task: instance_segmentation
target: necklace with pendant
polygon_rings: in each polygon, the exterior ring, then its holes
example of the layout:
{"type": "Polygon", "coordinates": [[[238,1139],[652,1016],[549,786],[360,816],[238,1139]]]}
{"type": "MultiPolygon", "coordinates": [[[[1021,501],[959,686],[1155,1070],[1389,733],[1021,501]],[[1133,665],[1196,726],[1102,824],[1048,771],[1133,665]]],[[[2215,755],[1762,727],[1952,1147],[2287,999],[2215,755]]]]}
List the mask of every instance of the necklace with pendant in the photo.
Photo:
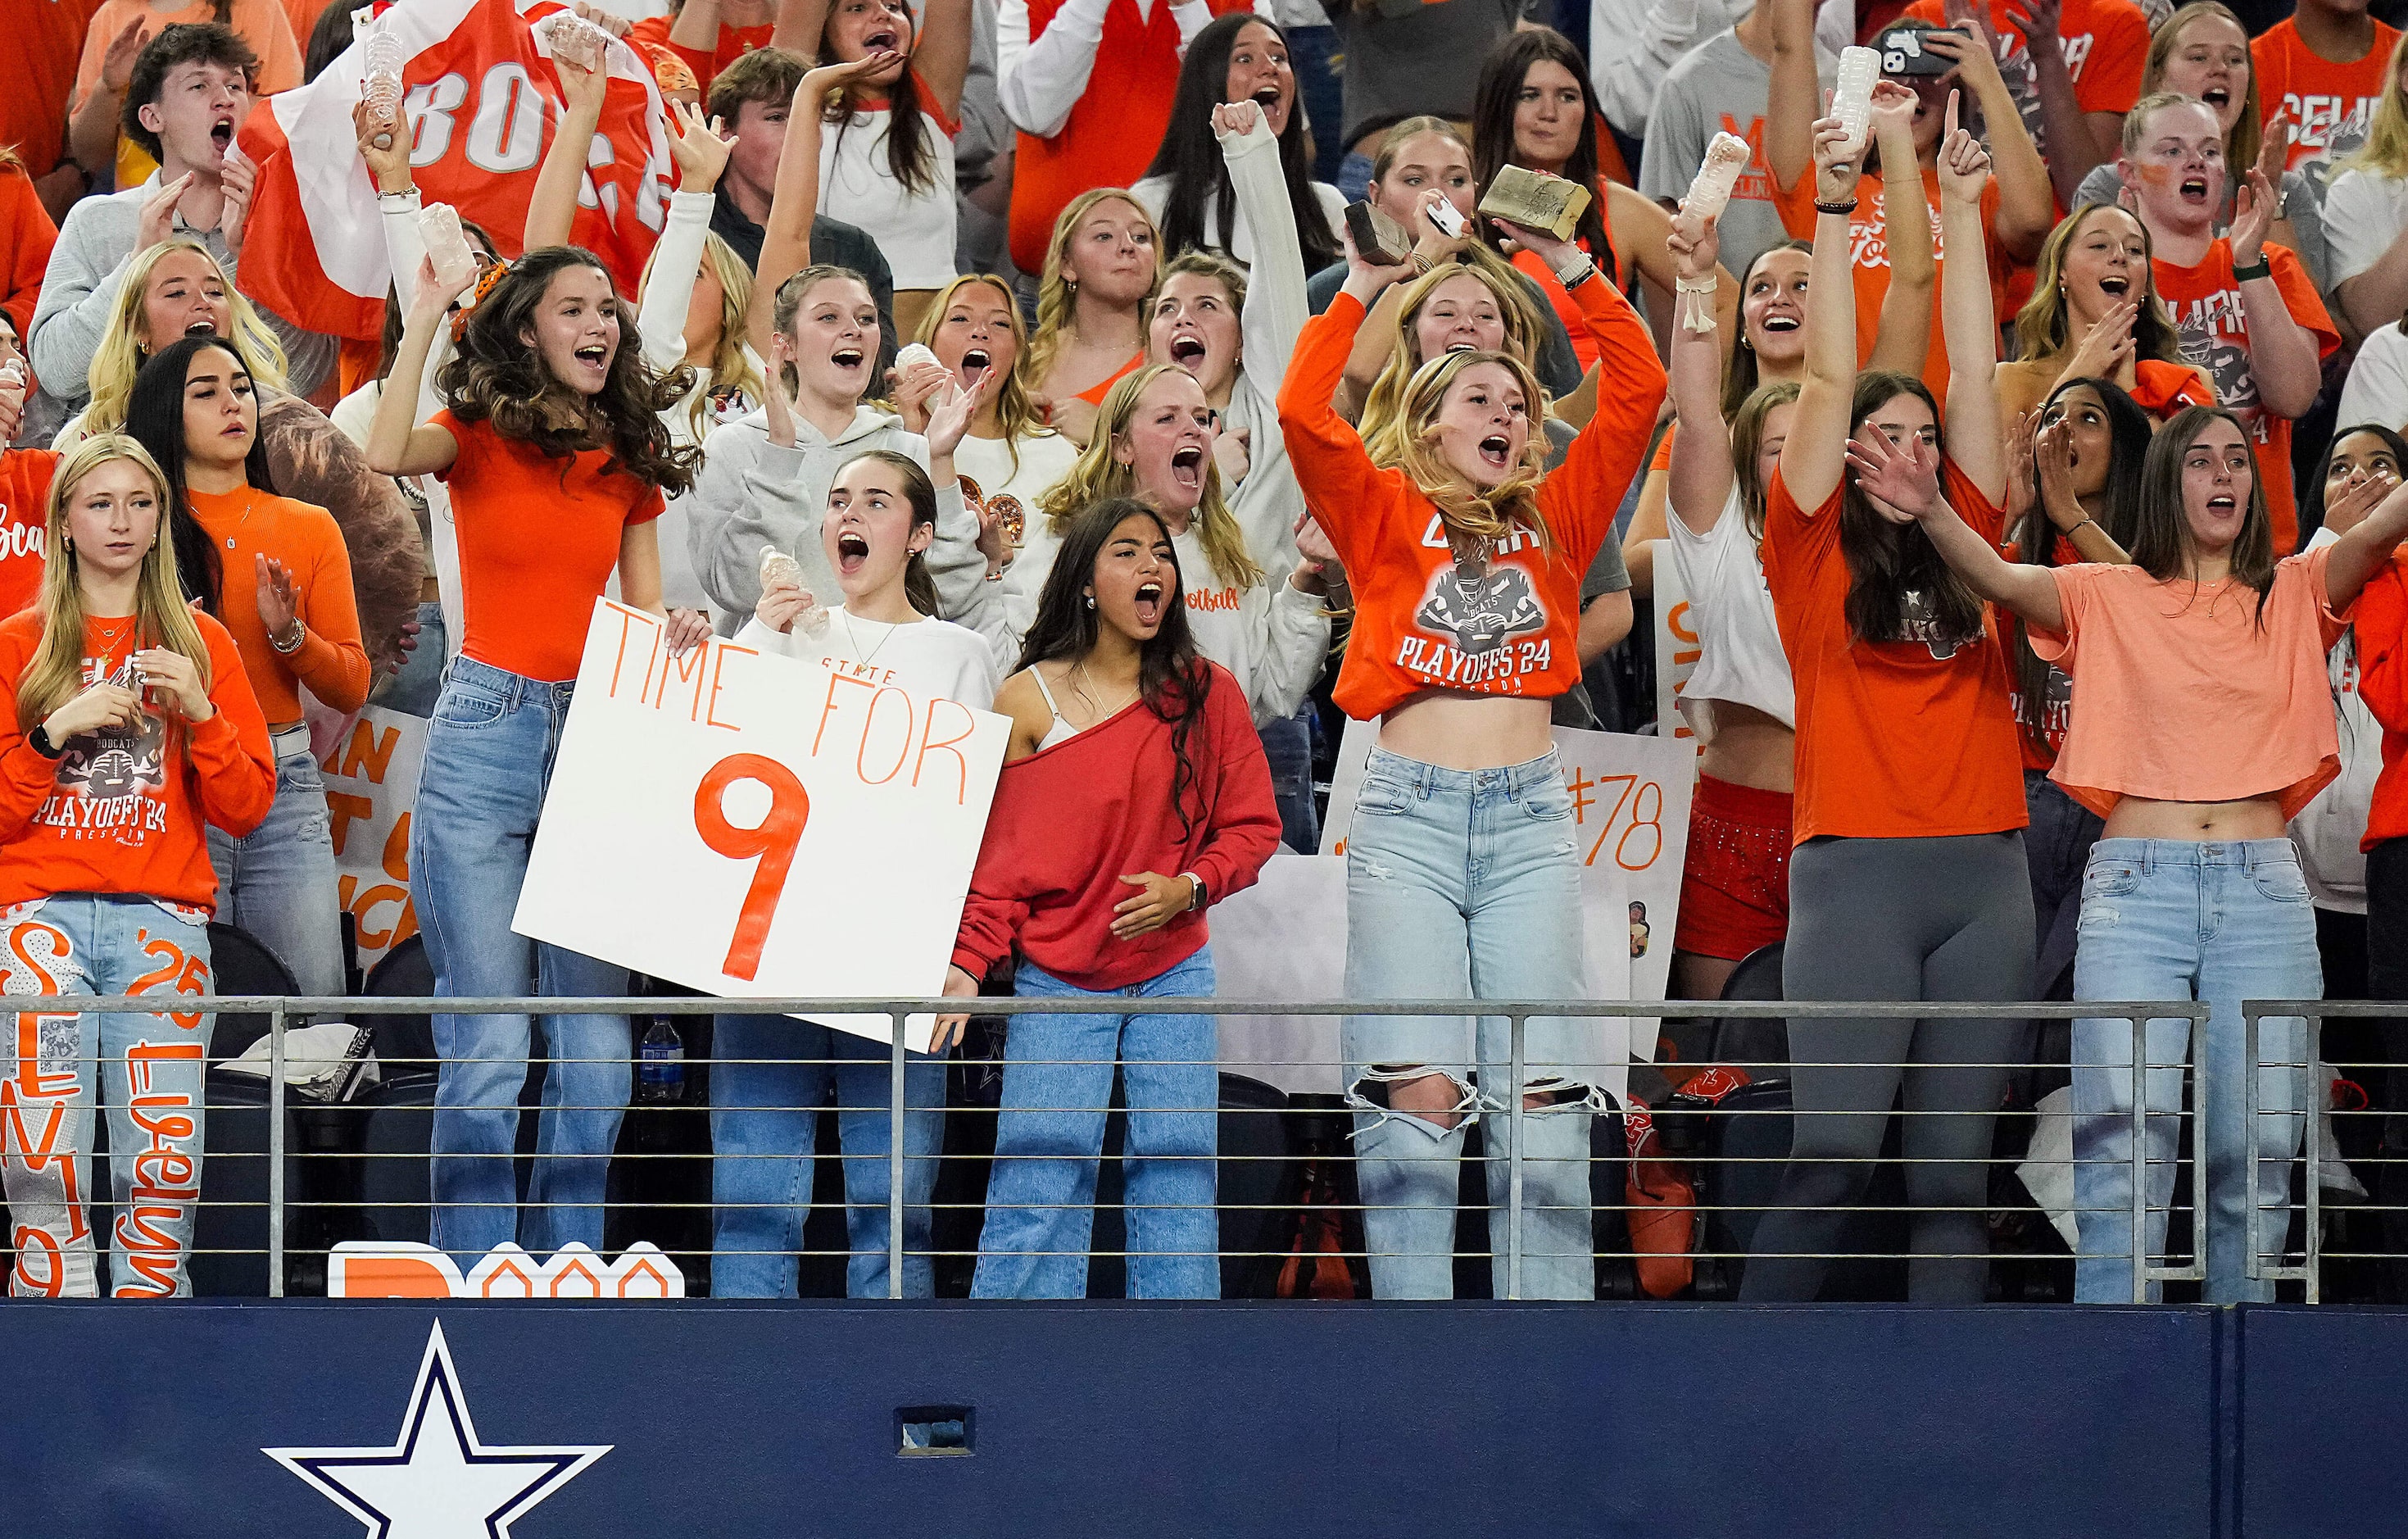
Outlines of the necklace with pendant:
{"type": "Polygon", "coordinates": [[[848,640],[862,667],[870,667],[878,654],[900,627],[899,624],[889,624],[886,632],[866,656],[862,655],[853,621],[853,617],[846,611],[840,608],[838,612],[844,624],[848,640]]]}

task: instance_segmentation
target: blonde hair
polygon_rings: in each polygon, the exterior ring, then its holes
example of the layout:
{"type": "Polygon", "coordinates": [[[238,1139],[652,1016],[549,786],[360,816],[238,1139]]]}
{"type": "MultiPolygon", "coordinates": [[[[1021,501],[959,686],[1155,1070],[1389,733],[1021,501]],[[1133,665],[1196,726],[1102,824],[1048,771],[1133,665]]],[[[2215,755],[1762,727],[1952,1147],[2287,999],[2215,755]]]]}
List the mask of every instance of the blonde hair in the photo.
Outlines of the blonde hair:
{"type": "Polygon", "coordinates": [[[70,499],[80,482],[103,465],[126,460],[138,466],[152,482],[157,513],[151,547],[145,554],[137,586],[134,647],[165,647],[181,654],[194,663],[205,690],[212,676],[209,651],[181,591],[172,539],[167,538],[171,497],[165,475],[138,441],[122,433],[106,432],[82,440],[65,453],[51,480],[45,518],[46,562],[36,602],[43,618],[43,636],[17,685],[18,726],[26,731],[84,688],[86,615],[77,557],[67,525],[70,499]]]}
{"type": "MultiPolygon", "coordinates": [[[[1039,508],[1055,538],[1063,537],[1080,513],[1107,497],[1140,496],[1134,467],[1119,463],[1112,452],[1135,415],[1140,396],[1157,379],[1186,372],[1168,363],[1139,367],[1114,384],[1102,402],[1091,439],[1068,471],[1040,497],[1039,508]]],[[[1209,451],[1203,464],[1202,496],[1195,514],[1198,539],[1216,580],[1244,591],[1258,585],[1266,574],[1246,550],[1243,534],[1223,499],[1217,467],[1209,451]]]]}
{"type": "Polygon", "coordinates": [[[191,237],[173,237],[136,254],[126,268],[102,339],[88,368],[87,381],[91,399],[82,419],[83,432],[110,432],[122,424],[134,381],[149,353],[179,338],[153,338],[147,349],[141,340],[147,290],[153,269],[166,256],[179,251],[197,253],[209,263],[226,295],[231,342],[257,386],[282,392],[287,388],[287,357],[277,338],[205,246],[191,237]]]}
{"type": "Polygon", "coordinates": [[[2341,162],[2334,171],[2358,168],[2390,177],[2408,176],[2408,95],[2404,95],[2400,84],[2400,72],[2408,59],[2408,35],[2404,35],[2392,52],[2386,67],[2386,85],[2373,112],[2367,138],[2357,151],[2341,162]]]}
{"type": "MultiPolygon", "coordinates": [[[[754,275],[722,237],[708,234],[701,257],[720,285],[722,298],[718,338],[700,390],[695,392],[688,410],[690,434],[697,442],[708,435],[713,396],[727,390],[740,391],[756,403],[767,396],[767,384],[746,344],[746,319],[754,275]]],[[[649,295],[660,247],[656,243],[639,279],[639,294],[649,295]]]]}
{"type": "Polygon", "coordinates": [[[1386,450],[1371,449],[1373,462],[1400,468],[1438,510],[1450,534],[1496,544],[1519,529],[1535,534],[1543,549],[1553,549],[1553,538],[1537,505],[1536,493],[1543,476],[1543,398],[1528,366],[1509,352],[1463,350],[1431,359],[1415,370],[1403,389],[1395,430],[1386,436],[1386,450]],[[1468,486],[1439,453],[1432,428],[1448,390],[1466,368],[1490,363],[1507,369],[1529,404],[1528,430],[1521,458],[1505,481],[1484,493],[1468,486]]]}
{"type": "MultiPolygon", "coordinates": [[[[1116,187],[1095,188],[1070,200],[1057,220],[1048,247],[1039,285],[1035,333],[1022,355],[1025,378],[1040,389],[1074,315],[1076,290],[1063,270],[1070,241],[1080,223],[1099,204],[1116,199],[1129,204],[1153,231],[1153,218],[1129,190],[1116,187]]],[[[1156,275],[1142,303],[1151,304],[1162,279],[1161,248],[1157,232],[1153,244],[1156,275]]]]}
{"type": "Polygon", "coordinates": [[[994,401],[1014,476],[1019,470],[1018,443],[1025,437],[1051,435],[1054,430],[1041,423],[1031,398],[1025,369],[1029,345],[1028,334],[1010,285],[993,274],[963,274],[940,288],[924,316],[913,339],[929,346],[956,295],[967,286],[987,285],[1000,296],[1014,342],[1014,367],[1003,380],[994,401]]]}
{"type": "MultiPolygon", "coordinates": [[[[2175,10],[2155,30],[2145,58],[2141,94],[2143,99],[2165,92],[2162,82],[2165,64],[2179,42],[2181,33],[2193,22],[2210,16],[2224,20],[2240,32],[2246,49],[2251,33],[2233,10],[2217,0],[2194,0],[2175,10]]],[[[2255,164],[2262,143],[2262,122],[2254,50],[2248,53],[2247,82],[2242,111],[2226,139],[2225,147],[2229,180],[2236,185],[2255,164]]]]}
{"type": "MultiPolygon", "coordinates": [[[[2143,237],[2143,258],[2133,280],[2144,288],[2147,301],[2133,326],[2138,357],[2163,362],[2180,362],[2179,336],[2154,282],[2153,239],[2144,222],[2119,204],[2083,203],[2057,224],[2045,240],[2035,261],[2033,292],[2014,321],[2018,354],[2024,360],[2051,359],[2067,351],[2071,344],[2072,312],[2061,282],[2066,254],[2092,216],[2110,209],[2131,219],[2143,237]]],[[[2176,96],[2172,101],[2187,103],[2193,99],[2176,96]]]]}
{"type": "MultiPolygon", "coordinates": [[[[1366,396],[1359,425],[1363,440],[1376,463],[1398,464],[1401,445],[1397,439],[1408,384],[1426,361],[1420,357],[1415,328],[1420,312],[1437,288],[1455,277],[1468,274],[1484,282],[1498,304],[1508,349],[1526,367],[1536,358],[1542,322],[1518,272],[1485,247],[1469,248],[1460,263],[1442,264],[1406,285],[1397,310],[1387,358],[1366,396]]],[[[1532,381],[1528,386],[1534,427],[1546,397],[1532,381]]]]}

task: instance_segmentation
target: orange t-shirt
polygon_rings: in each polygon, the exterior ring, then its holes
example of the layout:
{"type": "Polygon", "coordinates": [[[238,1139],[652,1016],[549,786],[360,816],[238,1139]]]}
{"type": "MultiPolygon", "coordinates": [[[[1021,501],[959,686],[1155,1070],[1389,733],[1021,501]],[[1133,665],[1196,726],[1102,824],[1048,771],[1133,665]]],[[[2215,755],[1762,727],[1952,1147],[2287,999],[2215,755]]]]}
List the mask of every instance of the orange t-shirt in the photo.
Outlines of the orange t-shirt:
{"type": "Polygon", "coordinates": [[[624,39],[652,64],[662,90],[676,90],[684,83],[675,79],[675,70],[664,72],[662,60],[673,61],[693,75],[695,87],[707,95],[715,76],[746,52],[770,45],[775,23],[743,28],[721,27],[713,50],[708,52],[673,44],[668,37],[677,18],[661,15],[635,22],[624,39]]]}
{"type": "Polygon", "coordinates": [[[532,443],[502,437],[488,421],[464,423],[447,408],[429,420],[453,436],[459,450],[453,465],[439,476],[449,487],[456,525],[461,577],[464,655],[538,682],[555,683],[575,678],[594,607],[616,568],[624,527],[659,518],[666,502],[659,488],[616,469],[609,452],[591,449],[566,460],[550,458],[532,443]]]}
{"type": "MultiPolygon", "coordinates": [[[[1884,189],[1879,178],[1868,172],[1856,189],[1859,207],[1851,217],[1852,277],[1856,299],[1859,366],[1868,365],[1877,340],[1882,308],[1889,285],[1891,270],[1887,252],[1884,189]]],[[[2013,314],[2004,305],[2002,283],[2013,261],[1994,237],[2000,194],[1994,175],[1985,186],[1980,207],[1995,312],[2001,317],[2013,314]]],[[[1807,168],[1789,189],[1774,184],[1774,199],[1785,226],[1796,238],[1812,239],[1816,221],[1812,167],[1807,168]]],[[[1945,403],[1949,371],[1943,332],[1938,316],[1939,287],[1935,274],[1933,317],[1922,379],[1936,399],[1945,403]]],[[[1946,258],[1939,212],[1941,194],[1937,168],[1924,169],[1926,201],[1936,266],[1946,258]]]]}
{"type": "MultiPolygon", "coordinates": [[[[1844,481],[1810,517],[1800,509],[1777,470],[1769,490],[1762,559],[1795,685],[1797,738],[1794,842],[1824,836],[1885,838],[1948,837],[2014,830],[2028,826],[2017,728],[2010,704],[2009,669],[1997,619],[1985,611],[1982,635],[1955,644],[1929,641],[1866,642],[1855,637],[1844,611],[1853,578],[1839,532],[1844,481]]],[[[1995,544],[2002,516],[1949,460],[1942,465],[1942,489],[1968,525],[1995,544]]]]}
{"type": "Polygon", "coordinates": [[[1548,540],[1517,531],[1471,573],[1457,567],[1437,509],[1399,468],[1374,467],[1355,431],[1331,404],[1366,308],[1343,292],[1300,333],[1277,404],[1285,443],[1308,504],[1338,550],[1356,594],[1356,615],[1334,698],[1351,717],[1370,721],[1423,690],[1548,698],[1567,692],[1583,673],[1576,648],[1582,581],[1644,457],[1667,380],[1645,324],[1624,297],[1599,277],[1570,291],[1603,349],[1614,389],[1600,392],[1598,411],[1536,494],[1548,540]]]}
{"type": "Polygon", "coordinates": [[[2032,629],[2033,650],[2074,680],[2074,711],[2052,777],[2074,798],[2104,818],[2125,796],[2183,802],[2219,802],[2278,795],[2286,821],[2340,772],[2339,748],[2325,654],[2348,624],[2329,608],[2325,586],[2329,545],[2279,562],[2260,615],[2257,593],[2232,579],[2206,585],[2156,578],[2138,567],[2080,563],[2053,570],[2065,622],[2061,636],[2032,629]]]}
{"type": "MultiPolygon", "coordinates": [[[[2184,358],[2204,369],[2214,382],[2221,404],[2236,412],[2250,428],[2279,556],[2292,553],[2298,546],[2298,525],[2291,460],[2292,422],[2263,410],[2248,353],[2248,323],[2232,264],[2229,238],[2219,237],[2197,266],[2178,266],[2162,258],[2152,259],[2156,286],[2178,330],[2184,358]]],[[[2329,358],[2340,347],[2340,338],[2302,263],[2286,248],[2268,244],[2261,248],[2291,317],[2315,336],[2320,359],[2329,358]]]]}
{"type": "Polygon", "coordinates": [[[57,232],[30,179],[19,168],[0,168],[0,306],[10,314],[21,340],[28,334],[57,232]]]}
{"type": "Polygon", "coordinates": [[[0,35],[8,40],[8,90],[0,93],[0,146],[13,146],[29,172],[36,177],[48,174],[65,155],[65,129],[79,60],[87,37],[89,18],[99,0],[0,0],[0,35]]]}
{"type": "Polygon", "coordinates": [[[44,570],[47,499],[60,454],[48,450],[29,449],[0,452],[0,616],[16,613],[37,597],[44,570]]]}
{"type": "MultiPolygon", "coordinates": [[[[303,57],[280,0],[233,0],[231,28],[261,59],[251,85],[258,97],[287,91],[302,83],[303,57]]],[[[143,17],[154,40],[167,25],[211,22],[217,15],[210,0],[200,0],[173,14],[162,14],[143,0],[105,0],[92,15],[75,76],[74,99],[79,106],[98,84],[108,43],[136,17],[143,17]]],[[[137,185],[158,168],[158,163],[129,137],[120,137],[116,159],[116,185],[121,189],[137,185]]]]}
{"type": "Polygon", "coordinates": [[[195,520],[219,548],[222,569],[220,617],[235,638],[266,721],[281,726],[304,717],[297,686],[305,684],[319,701],[338,712],[351,712],[365,703],[371,671],[362,642],[346,549],[338,527],[326,510],[246,486],[229,494],[187,493],[195,520]],[[257,605],[259,556],[281,562],[293,578],[297,611],[305,626],[304,643],[290,656],[275,652],[257,605]]]}
{"type": "Polygon", "coordinates": [[[2295,134],[2287,169],[2303,171],[2321,188],[2338,161],[2362,145],[2387,83],[2390,59],[2401,35],[2397,28],[2373,21],[2374,43],[2358,61],[2337,64],[2313,52],[2300,36],[2294,20],[2287,16],[2251,43],[2252,65],[2263,117],[2269,122],[2278,110],[2288,112],[2295,134]]]}
{"type": "Polygon", "coordinates": [[[2368,824],[2360,847],[2367,852],[2387,840],[2408,837],[2408,556],[2395,553],[2393,560],[2375,573],[2366,584],[2352,615],[2359,666],[2359,696],[2383,730],[2381,748],[2383,768],[2373,789],[2368,824]]]}
{"type": "MultiPolygon", "coordinates": [[[[2146,15],[2128,0],[2064,0],[2057,22],[2060,44],[2080,107],[2086,112],[2124,114],[2138,101],[2152,32],[2146,15]]],[[[2022,8],[2012,0],[1992,0],[1986,21],[2002,65],[2029,52],[2013,16],[2022,8]]],[[[1903,13],[1905,18],[1937,25],[1947,24],[1942,0],[1915,0],[1903,13]]],[[[2037,121],[2037,95],[2024,106],[2027,122],[2037,121]]]]}
{"type": "MultiPolygon", "coordinates": [[[[214,715],[189,729],[148,712],[138,729],[74,735],[57,761],[35,752],[18,725],[17,688],[45,633],[42,614],[30,609],[0,622],[0,906],[64,893],[131,893],[213,912],[217,886],[203,824],[244,837],[264,821],[276,795],[276,776],[267,732],[233,639],[215,619],[196,611],[194,617],[208,648],[214,715]]],[[[130,654],[141,645],[128,619],[86,621],[85,677],[136,687],[130,654]]]]}

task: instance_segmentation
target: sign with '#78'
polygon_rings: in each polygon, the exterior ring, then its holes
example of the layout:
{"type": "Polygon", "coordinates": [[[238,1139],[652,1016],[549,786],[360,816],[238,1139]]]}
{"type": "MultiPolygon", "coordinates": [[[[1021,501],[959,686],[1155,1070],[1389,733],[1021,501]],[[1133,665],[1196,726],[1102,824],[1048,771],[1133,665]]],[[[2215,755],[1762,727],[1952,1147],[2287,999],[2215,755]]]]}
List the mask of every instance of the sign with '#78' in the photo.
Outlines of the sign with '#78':
{"type": "MultiPolygon", "coordinates": [[[[940,991],[1007,740],[1007,718],[824,664],[800,662],[717,640],[673,658],[653,616],[604,599],[597,603],[513,926],[516,931],[723,997],[933,998],[940,991]]],[[[811,1018],[885,1042],[893,1036],[887,1017],[811,1014],[811,1018]]],[[[933,1020],[922,1015],[907,1023],[906,1045],[924,1051],[933,1020]]]]}

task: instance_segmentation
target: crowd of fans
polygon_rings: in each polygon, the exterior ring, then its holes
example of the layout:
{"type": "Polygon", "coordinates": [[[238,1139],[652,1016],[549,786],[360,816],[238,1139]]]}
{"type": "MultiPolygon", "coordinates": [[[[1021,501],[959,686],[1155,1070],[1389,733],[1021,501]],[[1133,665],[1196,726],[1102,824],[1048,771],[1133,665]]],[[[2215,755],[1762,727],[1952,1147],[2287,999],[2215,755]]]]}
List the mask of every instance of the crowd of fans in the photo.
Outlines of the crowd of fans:
{"type": "MultiPolygon", "coordinates": [[[[2071,1040],[2081,1299],[2128,1298],[2132,1248],[2161,1249],[2189,1061],[2212,1302],[2269,1296],[2243,1259],[2279,1252],[2309,1086],[2300,1022],[2269,1021],[2244,1061],[2243,999],[2408,995],[2408,45],[2361,0],[2300,0],[2291,16],[2130,1],[1597,0],[1555,10],[1516,0],[690,0],[666,16],[578,7],[657,86],[675,187],[635,294],[571,237],[584,169],[607,162],[606,74],[548,50],[545,152],[514,227],[467,221],[465,262],[423,233],[423,123],[361,97],[351,177],[374,186],[393,283],[380,346],[323,335],[246,298],[246,246],[307,229],[251,225],[261,170],[236,139],[265,96],[360,66],[359,13],[314,0],[11,4],[0,194],[0,889],[10,993],[203,993],[212,916],[251,932],[315,996],[344,988],[334,847],[305,703],[430,717],[408,866],[438,997],[623,995],[627,971],[510,930],[595,597],[659,613],[681,651],[713,634],[996,711],[1010,739],[943,993],[1128,1000],[1125,1013],[1011,1016],[977,1296],[1082,1294],[1106,1104],[1125,1095],[1130,1295],[1213,1296],[1214,1024],[1140,1001],[1213,993],[1209,909],[1319,835],[1314,773],[1339,715],[1378,724],[1346,847],[1350,1000],[1584,996],[1580,870],[1554,726],[1654,730],[1651,638],[1633,611],[1676,584],[1699,642],[1680,706],[1701,746],[1675,942],[1674,995],[1715,999],[1743,957],[1784,942],[1784,992],[1798,1000],[2199,1000],[2211,1020],[2154,1022],[2080,1021],[2071,1040]],[[1569,180],[1588,197],[1554,229],[1481,212],[1506,171],[1569,180]],[[1880,56],[1861,130],[1827,108],[1840,48],[1880,56]],[[1684,205],[1717,134],[1748,152],[1718,216],[1684,205]],[[1411,250],[1356,247],[1350,200],[1392,220],[1411,250]],[[2132,1233],[2136,1085],[2152,1187],[2132,1233]]],[[[1359,1016],[1340,1038],[1375,1294],[1447,1297],[1465,1135],[1481,1123],[1500,1273],[1516,1226],[1524,1297],[1590,1297],[1590,1119],[1607,1107],[1579,1021],[1531,1020],[1518,1078],[1504,1020],[1359,1016]]],[[[0,1057],[0,1148],[19,1294],[99,1291],[88,1130],[106,1113],[114,1178],[108,1292],[184,1292],[204,1138],[205,1015],[17,1016],[0,1057]]],[[[1902,1097],[1914,1299],[1980,1300],[1990,1119],[2030,1037],[2022,1020],[1794,1019],[1795,1143],[1743,1296],[1813,1299],[1902,1097]]],[[[792,1295],[820,1101],[839,1097],[854,1293],[887,1293],[890,1141],[900,1129],[906,1296],[924,1295],[951,1015],[889,1117],[885,1047],[784,1015],[717,1021],[715,1293],[792,1295]]],[[[602,1244],[603,1182],[631,1082],[624,1017],[437,1014],[433,1243],[454,1253],[602,1244]],[[524,1204],[510,1161],[530,1058],[549,1059],[524,1204]]]]}

